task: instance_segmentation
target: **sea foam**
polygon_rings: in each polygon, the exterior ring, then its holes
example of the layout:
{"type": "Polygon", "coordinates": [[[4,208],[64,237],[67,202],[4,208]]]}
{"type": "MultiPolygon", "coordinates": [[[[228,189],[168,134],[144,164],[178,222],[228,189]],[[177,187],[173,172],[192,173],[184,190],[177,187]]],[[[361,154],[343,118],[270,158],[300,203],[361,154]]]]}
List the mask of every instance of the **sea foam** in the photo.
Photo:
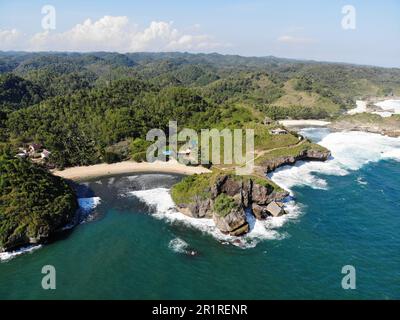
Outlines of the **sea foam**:
{"type": "MultiPolygon", "coordinates": [[[[332,175],[341,176],[346,175],[351,171],[358,170],[369,162],[377,162],[384,159],[392,159],[400,161],[400,139],[388,137],[377,134],[361,132],[336,132],[325,135],[318,143],[332,151],[332,158],[325,162],[298,162],[294,167],[286,166],[279,169],[270,175],[271,179],[279,185],[290,191],[295,186],[307,186],[316,189],[329,189],[327,182],[323,177],[325,175],[332,175]]],[[[301,133],[307,136],[308,131],[306,130],[301,133]]],[[[311,132],[314,136],[316,132],[311,132]]]]}
{"type": "Polygon", "coordinates": [[[94,209],[99,205],[101,201],[100,197],[91,197],[89,198],[78,198],[78,203],[80,208],[85,212],[86,212],[90,211],[94,209]]]}
{"type": "Polygon", "coordinates": [[[377,106],[387,111],[391,111],[393,110],[395,114],[400,114],[400,100],[384,100],[386,101],[379,102],[375,104],[377,106]]]}
{"type": "Polygon", "coordinates": [[[188,243],[183,240],[179,238],[172,239],[169,243],[168,247],[173,251],[177,253],[187,253],[187,250],[189,246],[188,243]]]}
{"type": "Polygon", "coordinates": [[[281,227],[287,221],[297,218],[302,209],[292,201],[288,201],[285,205],[288,214],[281,217],[272,217],[262,221],[257,220],[247,212],[247,219],[251,229],[249,233],[242,237],[235,237],[224,234],[216,227],[213,219],[200,219],[189,217],[179,212],[176,208],[170,194],[170,190],[166,188],[155,188],[153,189],[133,191],[128,193],[128,195],[137,197],[141,201],[145,203],[149,208],[151,213],[155,218],[164,220],[170,223],[175,223],[184,225],[187,227],[199,230],[203,233],[211,236],[223,243],[228,243],[243,248],[248,248],[255,247],[260,241],[267,240],[277,240],[285,238],[286,234],[278,232],[277,228],[281,227]]]}
{"type": "MultiPolygon", "coordinates": [[[[7,261],[14,258],[15,257],[23,254],[32,252],[42,247],[42,245],[31,245],[29,246],[23,247],[11,252],[6,252],[0,253],[0,261],[7,261]]],[[[100,197],[92,197],[90,198],[78,198],[78,205],[85,215],[87,215],[94,209],[98,206],[101,201],[100,197]]],[[[68,230],[74,227],[76,223],[72,223],[63,227],[62,230],[68,230]]]]}
{"type": "Polygon", "coordinates": [[[363,113],[367,111],[367,102],[361,100],[357,100],[356,103],[356,107],[348,111],[347,113],[352,115],[355,114],[359,113],[363,113]]]}
{"type": "Polygon", "coordinates": [[[17,256],[27,253],[30,253],[42,247],[42,245],[32,245],[24,247],[23,247],[11,252],[4,252],[0,253],[0,261],[2,262],[10,260],[16,257],[17,256]]]}

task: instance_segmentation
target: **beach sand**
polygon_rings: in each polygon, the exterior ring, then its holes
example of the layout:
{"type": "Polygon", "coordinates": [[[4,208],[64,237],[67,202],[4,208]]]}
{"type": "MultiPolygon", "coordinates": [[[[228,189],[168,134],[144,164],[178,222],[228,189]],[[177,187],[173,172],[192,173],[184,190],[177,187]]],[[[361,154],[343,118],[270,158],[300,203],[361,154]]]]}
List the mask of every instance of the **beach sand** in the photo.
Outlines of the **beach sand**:
{"type": "Polygon", "coordinates": [[[312,126],[316,126],[321,127],[326,126],[331,123],[330,122],[321,120],[283,120],[279,121],[279,123],[287,127],[293,127],[312,126]]]}
{"type": "Polygon", "coordinates": [[[179,163],[175,160],[171,160],[167,162],[157,161],[150,163],[144,162],[140,163],[131,161],[126,161],[110,164],[99,164],[88,166],[71,167],[64,170],[52,170],[53,174],[67,179],[80,181],[81,180],[98,177],[129,173],[147,172],[174,173],[188,175],[198,174],[212,172],[209,170],[200,166],[195,167],[193,166],[187,166],[179,163]]]}

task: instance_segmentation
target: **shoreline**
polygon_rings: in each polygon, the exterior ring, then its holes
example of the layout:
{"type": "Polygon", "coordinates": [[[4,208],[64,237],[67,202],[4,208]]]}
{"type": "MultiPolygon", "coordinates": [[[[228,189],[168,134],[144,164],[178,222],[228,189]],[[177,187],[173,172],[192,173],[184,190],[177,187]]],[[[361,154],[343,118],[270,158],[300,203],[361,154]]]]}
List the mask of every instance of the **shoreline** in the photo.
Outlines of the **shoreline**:
{"type": "Polygon", "coordinates": [[[331,122],[323,120],[309,119],[302,119],[300,120],[282,120],[278,121],[279,123],[280,124],[286,127],[325,127],[331,123],[331,122]]]}
{"type": "Polygon", "coordinates": [[[144,162],[140,162],[126,161],[110,164],[105,163],[88,166],[79,166],[67,168],[63,170],[54,170],[50,171],[55,175],[67,179],[75,181],[81,181],[87,179],[131,173],[144,173],[148,172],[153,173],[173,173],[187,175],[191,175],[211,172],[210,170],[204,167],[198,166],[197,167],[184,165],[179,163],[175,160],[171,160],[167,162],[157,161],[152,163],[144,162]]]}
{"type": "Polygon", "coordinates": [[[356,100],[356,107],[351,109],[345,113],[349,115],[353,115],[363,113],[377,114],[383,118],[390,117],[395,114],[399,114],[399,106],[397,105],[400,101],[399,97],[394,96],[392,97],[381,98],[375,97],[367,98],[363,100],[356,100]]]}

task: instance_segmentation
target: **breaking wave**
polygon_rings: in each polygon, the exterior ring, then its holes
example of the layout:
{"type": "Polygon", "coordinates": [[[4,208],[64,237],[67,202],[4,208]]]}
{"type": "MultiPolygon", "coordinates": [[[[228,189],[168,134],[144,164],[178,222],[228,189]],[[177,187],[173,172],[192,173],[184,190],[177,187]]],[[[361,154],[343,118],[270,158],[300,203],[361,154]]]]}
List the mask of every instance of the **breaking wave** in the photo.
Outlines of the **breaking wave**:
{"type": "MultiPolygon", "coordinates": [[[[99,205],[101,201],[100,197],[93,197],[89,198],[78,198],[78,203],[80,208],[84,214],[84,217],[80,217],[80,222],[84,222],[87,220],[88,216],[92,211],[94,209],[99,205]]],[[[14,251],[10,252],[0,252],[0,261],[7,261],[12,259],[18,256],[26,253],[30,253],[42,247],[42,245],[30,245],[18,249],[14,251]]],[[[72,223],[63,227],[61,230],[68,230],[73,228],[77,223],[72,223]]]]}
{"type": "Polygon", "coordinates": [[[101,198],[99,197],[92,197],[88,198],[78,198],[78,202],[80,209],[84,211],[85,212],[91,211],[97,207],[100,203],[101,202],[101,198]]]}
{"type": "MultiPolygon", "coordinates": [[[[332,158],[325,162],[298,162],[294,167],[286,166],[279,169],[270,175],[271,179],[279,185],[290,191],[295,186],[307,186],[316,189],[329,189],[327,181],[322,176],[329,175],[343,176],[349,174],[350,171],[358,170],[369,162],[377,162],[386,159],[392,159],[400,161],[400,139],[388,137],[377,134],[351,131],[353,132],[342,132],[328,133],[323,136],[318,143],[332,151],[332,158]]],[[[312,137],[318,136],[318,129],[308,130],[301,131],[306,137],[309,133],[312,137]]]]}
{"type": "Polygon", "coordinates": [[[145,203],[149,208],[151,213],[155,218],[164,220],[170,223],[178,223],[201,231],[202,233],[210,235],[222,243],[227,244],[231,244],[243,248],[251,248],[256,246],[260,241],[267,240],[279,240],[285,238],[287,235],[276,230],[290,220],[297,218],[301,211],[301,207],[292,201],[285,202],[285,210],[289,213],[281,217],[272,217],[262,221],[256,220],[251,214],[247,213],[247,217],[250,227],[250,232],[242,237],[236,237],[224,234],[216,227],[213,219],[201,219],[189,217],[179,212],[176,208],[170,194],[170,190],[166,188],[153,188],[155,189],[132,191],[127,194],[136,197],[141,201],[145,203]]]}
{"type": "Polygon", "coordinates": [[[177,253],[186,253],[189,246],[185,241],[179,238],[172,239],[169,243],[168,247],[173,251],[177,253]]]}
{"type": "Polygon", "coordinates": [[[17,250],[9,252],[4,252],[0,253],[0,261],[2,262],[10,260],[16,257],[17,256],[27,253],[30,253],[42,247],[42,245],[32,245],[28,246],[20,248],[17,250]]]}
{"type": "Polygon", "coordinates": [[[400,114],[400,100],[384,100],[386,101],[379,102],[374,105],[381,107],[383,110],[390,111],[394,111],[395,114],[400,114]]]}

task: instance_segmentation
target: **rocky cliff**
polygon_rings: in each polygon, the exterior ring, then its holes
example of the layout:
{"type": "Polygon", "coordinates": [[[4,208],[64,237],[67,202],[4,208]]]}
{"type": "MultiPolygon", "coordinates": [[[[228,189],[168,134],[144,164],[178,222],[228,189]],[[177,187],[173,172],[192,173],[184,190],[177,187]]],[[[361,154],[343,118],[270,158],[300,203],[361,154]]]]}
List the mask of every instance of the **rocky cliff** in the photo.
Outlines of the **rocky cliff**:
{"type": "Polygon", "coordinates": [[[61,228],[73,221],[78,205],[75,193],[72,188],[62,179],[53,175],[43,168],[35,165],[28,161],[15,158],[8,154],[0,155],[0,252],[12,250],[22,246],[44,242],[61,228]]]}
{"type": "Polygon", "coordinates": [[[238,176],[231,174],[218,173],[209,174],[184,178],[181,182],[174,186],[172,190],[172,196],[176,204],[179,211],[188,216],[196,218],[212,218],[221,232],[235,236],[243,235],[249,231],[249,226],[246,216],[246,210],[249,214],[253,214],[257,219],[264,219],[271,215],[276,216],[284,214],[281,202],[289,194],[265,178],[254,176],[238,176]],[[197,193],[192,193],[195,188],[197,193]]]}
{"type": "Polygon", "coordinates": [[[294,165],[296,162],[301,160],[306,161],[326,161],[331,155],[330,150],[319,150],[311,149],[309,150],[303,150],[297,154],[294,155],[282,156],[264,160],[259,165],[263,171],[269,173],[282,166],[289,165],[294,165]]]}

